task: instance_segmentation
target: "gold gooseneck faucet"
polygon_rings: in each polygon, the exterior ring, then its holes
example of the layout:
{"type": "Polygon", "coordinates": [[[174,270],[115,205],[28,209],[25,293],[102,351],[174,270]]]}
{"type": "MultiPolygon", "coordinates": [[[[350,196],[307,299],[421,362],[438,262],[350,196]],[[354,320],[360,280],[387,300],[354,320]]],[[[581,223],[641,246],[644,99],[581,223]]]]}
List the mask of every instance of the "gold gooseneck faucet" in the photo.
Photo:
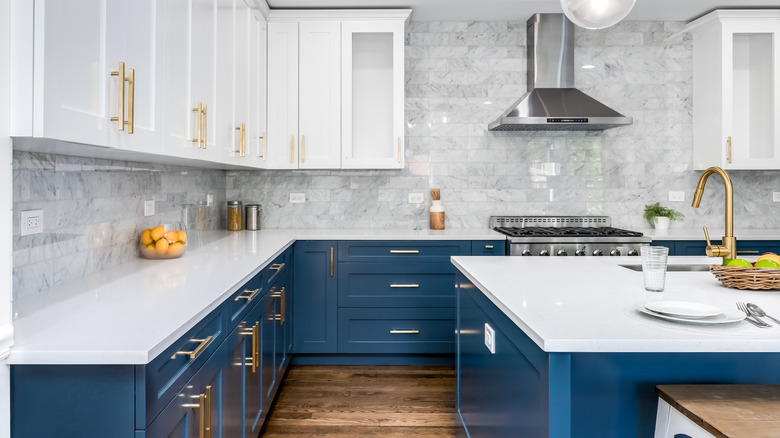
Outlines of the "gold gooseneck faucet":
{"type": "Polygon", "coordinates": [[[710,257],[721,257],[729,259],[735,259],[737,251],[736,246],[736,239],[733,232],[733,188],[732,183],[727,173],[721,167],[710,167],[704,171],[699,180],[694,195],[692,205],[695,209],[699,207],[705,185],[708,178],[711,174],[716,173],[722,178],[725,188],[725,234],[722,239],[722,245],[711,245],[706,225],[704,228],[704,232],[707,242],[706,255],[710,257]]]}

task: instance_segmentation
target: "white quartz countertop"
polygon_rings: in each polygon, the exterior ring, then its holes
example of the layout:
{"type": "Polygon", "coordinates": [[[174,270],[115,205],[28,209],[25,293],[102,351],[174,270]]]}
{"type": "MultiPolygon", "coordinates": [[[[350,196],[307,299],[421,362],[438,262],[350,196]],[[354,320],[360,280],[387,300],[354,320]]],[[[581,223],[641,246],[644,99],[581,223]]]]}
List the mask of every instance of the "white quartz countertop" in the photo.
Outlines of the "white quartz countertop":
{"type": "Polygon", "coordinates": [[[190,232],[187,253],[179,259],[155,260],[138,259],[41,293],[24,296],[14,302],[14,345],[8,361],[12,364],[146,364],[218,306],[231,294],[296,240],[503,240],[505,236],[487,229],[464,230],[422,231],[371,229],[268,229],[257,231],[228,231],[190,232]]]}
{"type": "MultiPolygon", "coordinates": [[[[633,229],[631,230],[641,232],[646,236],[650,237],[654,240],[691,240],[704,241],[704,234],[702,228],[676,228],[672,227],[667,230],[658,230],[651,228],[633,229]]],[[[743,241],[780,240],[780,229],[775,228],[755,229],[744,229],[736,228],[734,234],[737,238],[738,242],[743,241]]],[[[721,223],[721,227],[715,226],[707,228],[711,239],[720,240],[724,233],[721,223]]]]}
{"type": "MultiPolygon", "coordinates": [[[[710,272],[667,272],[666,290],[661,293],[644,291],[643,273],[619,266],[623,264],[636,265],[642,263],[638,257],[452,257],[453,262],[478,288],[543,350],[549,352],[780,352],[780,328],[777,324],[767,329],[760,329],[744,321],[734,323],[713,325],[671,322],[640,313],[635,307],[648,301],[669,300],[703,303],[717,306],[727,313],[735,313],[737,300],[757,303],[773,316],[780,318],[780,291],[745,291],[723,287],[710,272]]],[[[722,260],[703,257],[670,257],[669,264],[719,264],[722,260]]]]}

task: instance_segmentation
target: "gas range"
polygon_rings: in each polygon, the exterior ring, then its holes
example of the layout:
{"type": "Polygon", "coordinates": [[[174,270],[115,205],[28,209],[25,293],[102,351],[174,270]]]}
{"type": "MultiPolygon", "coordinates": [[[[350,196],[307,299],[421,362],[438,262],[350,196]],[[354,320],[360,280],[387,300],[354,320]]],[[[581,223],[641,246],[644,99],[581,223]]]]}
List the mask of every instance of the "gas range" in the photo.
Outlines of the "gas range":
{"type": "Polygon", "coordinates": [[[638,232],[611,227],[611,218],[605,216],[491,216],[490,227],[496,231],[506,235],[509,246],[510,255],[533,256],[619,256],[623,255],[632,256],[639,255],[639,247],[650,243],[651,239],[638,232]]]}

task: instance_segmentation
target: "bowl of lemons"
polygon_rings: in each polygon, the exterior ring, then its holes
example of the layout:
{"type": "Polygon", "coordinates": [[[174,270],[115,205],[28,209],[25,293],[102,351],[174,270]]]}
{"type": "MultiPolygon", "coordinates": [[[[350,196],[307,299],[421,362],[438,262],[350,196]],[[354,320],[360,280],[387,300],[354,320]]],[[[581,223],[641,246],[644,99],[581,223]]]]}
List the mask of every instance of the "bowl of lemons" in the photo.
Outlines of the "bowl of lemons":
{"type": "Polygon", "coordinates": [[[187,242],[187,234],[182,225],[177,223],[159,225],[152,228],[148,228],[142,231],[139,242],[141,255],[145,258],[150,259],[169,259],[181,257],[186,252],[187,242]]]}

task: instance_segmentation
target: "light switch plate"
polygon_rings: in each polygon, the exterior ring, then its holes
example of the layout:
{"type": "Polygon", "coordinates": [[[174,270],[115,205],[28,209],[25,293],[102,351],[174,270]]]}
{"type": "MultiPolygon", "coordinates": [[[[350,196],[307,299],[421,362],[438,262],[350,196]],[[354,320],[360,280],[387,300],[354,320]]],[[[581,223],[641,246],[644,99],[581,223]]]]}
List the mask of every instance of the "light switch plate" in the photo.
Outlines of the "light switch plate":
{"type": "Polygon", "coordinates": [[[290,203],[305,203],[305,193],[290,193],[290,203]]]}
{"type": "Polygon", "coordinates": [[[780,202],[780,192],[773,192],[773,202],[780,202]]]}
{"type": "Polygon", "coordinates": [[[21,212],[21,236],[32,235],[42,233],[43,227],[43,210],[30,210],[21,212]]]}
{"type": "Polygon", "coordinates": [[[672,202],[684,202],[685,200],[685,193],[682,191],[670,191],[669,194],[669,201],[672,202]]]}
{"type": "Polygon", "coordinates": [[[485,345],[492,354],[495,354],[495,330],[487,323],[484,324],[485,341],[485,345]]]}
{"type": "Polygon", "coordinates": [[[155,214],[155,201],[153,200],[148,200],[144,202],[144,216],[151,216],[155,214]]]}

